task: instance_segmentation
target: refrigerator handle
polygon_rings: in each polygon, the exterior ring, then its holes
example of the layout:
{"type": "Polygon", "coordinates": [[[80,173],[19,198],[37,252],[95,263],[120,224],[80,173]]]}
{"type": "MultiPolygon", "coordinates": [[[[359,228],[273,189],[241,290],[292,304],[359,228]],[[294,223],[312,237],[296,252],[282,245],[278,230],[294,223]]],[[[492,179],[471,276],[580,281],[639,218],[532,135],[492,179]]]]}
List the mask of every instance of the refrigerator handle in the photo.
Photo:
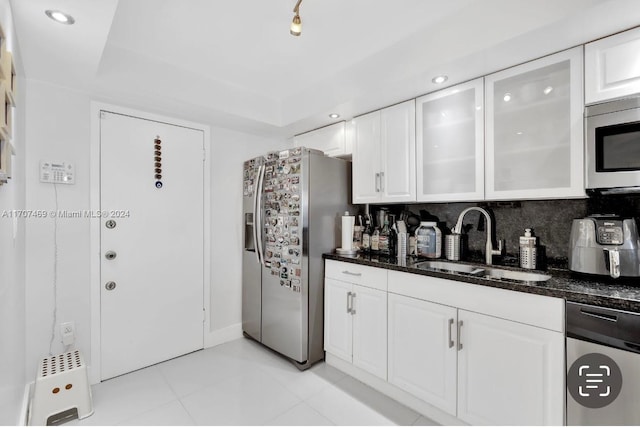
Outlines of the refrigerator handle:
{"type": "Polygon", "coordinates": [[[262,193],[265,165],[260,165],[258,172],[258,176],[256,192],[254,193],[255,197],[254,204],[254,241],[256,244],[256,253],[259,263],[264,265],[264,260],[262,240],[262,213],[261,209],[262,203],[262,193]]]}

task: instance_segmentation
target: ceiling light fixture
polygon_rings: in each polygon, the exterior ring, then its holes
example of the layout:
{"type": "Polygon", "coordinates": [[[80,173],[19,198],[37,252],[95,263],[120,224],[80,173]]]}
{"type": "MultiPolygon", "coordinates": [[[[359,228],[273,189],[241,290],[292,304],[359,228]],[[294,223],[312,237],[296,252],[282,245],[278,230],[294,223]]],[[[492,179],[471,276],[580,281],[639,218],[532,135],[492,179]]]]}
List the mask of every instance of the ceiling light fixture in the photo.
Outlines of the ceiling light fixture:
{"type": "Polygon", "coordinates": [[[333,113],[329,114],[329,117],[333,119],[339,118],[340,116],[340,115],[336,113],[333,113]]]}
{"type": "Polygon", "coordinates": [[[72,16],[57,10],[46,10],[45,13],[48,17],[57,22],[63,24],[67,25],[71,25],[75,23],[75,19],[72,16]]]}
{"type": "Polygon", "coordinates": [[[441,84],[448,80],[448,76],[444,75],[440,75],[435,77],[431,81],[436,84],[441,84]]]}
{"type": "Polygon", "coordinates": [[[509,102],[512,98],[512,97],[511,93],[508,92],[504,94],[503,99],[505,102],[509,102]]]}
{"type": "Polygon", "coordinates": [[[543,91],[544,94],[547,95],[553,91],[553,87],[551,86],[547,86],[543,91]]]}
{"type": "Polygon", "coordinates": [[[298,0],[293,10],[295,14],[295,15],[291,24],[290,29],[290,34],[294,36],[299,36],[301,35],[302,25],[301,19],[299,15],[299,10],[302,0],[298,0]]]}

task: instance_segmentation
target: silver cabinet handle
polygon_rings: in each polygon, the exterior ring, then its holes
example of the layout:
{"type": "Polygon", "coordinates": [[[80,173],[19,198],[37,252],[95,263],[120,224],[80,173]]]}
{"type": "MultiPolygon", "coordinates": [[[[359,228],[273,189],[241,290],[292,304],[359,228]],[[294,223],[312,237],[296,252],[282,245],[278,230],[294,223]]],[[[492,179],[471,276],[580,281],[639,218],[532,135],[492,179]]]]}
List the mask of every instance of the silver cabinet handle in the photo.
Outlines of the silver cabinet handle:
{"type": "Polygon", "coordinates": [[[356,273],[350,272],[346,270],[341,272],[344,274],[355,276],[360,276],[363,274],[361,273],[356,273]]]}
{"type": "Polygon", "coordinates": [[[375,176],[375,184],[376,192],[380,192],[380,173],[376,173],[375,176]]]}
{"type": "Polygon", "coordinates": [[[384,191],[384,172],[380,172],[380,191],[384,191]]]}
{"type": "Polygon", "coordinates": [[[463,324],[463,322],[464,321],[460,320],[458,322],[458,350],[462,350],[463,346],[461,340],[461,332],[463,324]]]}
{"type": "Polygon", "coordinates": [[[348,292],[347,295],[347,313],[351,314],[351,298],[352,292],[348,292]]]}
{"type": "Polygon", "coordinates": [[[449,348],[453,348],[454,346],[454,342],[452,339],[452,327],[454,323],[454,319],[452,318],[451,317],[448,321],[448,340],[449,344],[448,346],[449,348]]]}
{"type": "Polygon", "coordinates": [[[356,310],[354,308],[354,302],[356,295],[356,293],[351,293],[351,314],[354,315],[356,314],[356,310]]]}

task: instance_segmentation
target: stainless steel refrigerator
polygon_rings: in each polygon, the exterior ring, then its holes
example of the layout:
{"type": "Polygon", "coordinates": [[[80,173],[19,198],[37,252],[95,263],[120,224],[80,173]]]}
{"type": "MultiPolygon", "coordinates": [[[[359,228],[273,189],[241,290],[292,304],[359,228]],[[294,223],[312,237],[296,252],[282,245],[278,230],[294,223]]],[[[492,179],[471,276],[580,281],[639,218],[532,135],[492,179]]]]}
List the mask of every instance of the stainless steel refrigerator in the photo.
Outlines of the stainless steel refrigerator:
{"type": "Polygon", "coordinates": [[[339,221],[345,210],[350,209],[351,165],[349,161],[327,157],[321,152],[299,147],[278,152],[273,152],[245,162],[243,174],[244,187],[243,208],[243,265],[242,312],[244,334],[289,358],[302,370],[323,359],[323,296],[324,266],[322,254],[333,250],[340,245],[339,221]]]}

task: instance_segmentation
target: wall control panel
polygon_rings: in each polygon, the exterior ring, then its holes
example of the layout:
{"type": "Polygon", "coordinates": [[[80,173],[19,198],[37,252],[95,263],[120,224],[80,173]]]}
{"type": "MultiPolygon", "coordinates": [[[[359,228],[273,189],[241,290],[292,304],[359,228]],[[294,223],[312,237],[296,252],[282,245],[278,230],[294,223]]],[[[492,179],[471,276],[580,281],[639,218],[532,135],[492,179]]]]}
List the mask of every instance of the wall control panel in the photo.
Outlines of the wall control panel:
{"type": "Polygon", "coordinates": [[[73,164],[66,162],[61,162],[41,161],[40,166],[40,182],[55,184],[75,184],[75,170],[73,164]]]}

